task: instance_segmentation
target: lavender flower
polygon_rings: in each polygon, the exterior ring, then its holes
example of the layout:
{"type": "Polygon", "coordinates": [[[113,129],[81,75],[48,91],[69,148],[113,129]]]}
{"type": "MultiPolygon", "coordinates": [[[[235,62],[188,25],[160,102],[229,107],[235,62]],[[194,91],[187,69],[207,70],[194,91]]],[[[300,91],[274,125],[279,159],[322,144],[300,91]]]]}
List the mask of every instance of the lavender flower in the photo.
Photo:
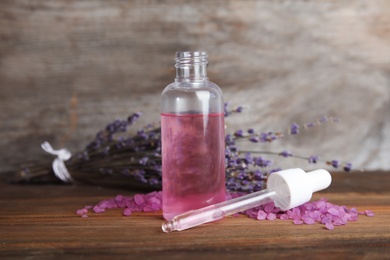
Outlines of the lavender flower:
{"type": "Polygon", "coordinates": [[[139,164],[142,165],[146,165],[148,162],[149,158],[147,157],[143,157],[139,160],[139,164]]]}
{"type": "Polygon", "coordinates": [[[309,163],[313,163],[314,164],[318,162],[319,158],[318,156],[313,155],[309,157],[308,160],[309,163]]]}
{"type": "Polygon", "coordinates": [[[229,102],[226,102],[224,105],[224,113],[225,117],[226,117],[232,114],[233,113],[241,113],[243,111],[243,107],[241,106],[235,107],[237,108],[230,109],[229,106],[229,102]]]}
{"type": "Polygon", "coordinates": [[[269,167],[272,163],[272,161],[265,159],[264,159],[261,157],[255,157],[253,158],[254,160],[254,165],[257,166],[265,168],[263,167],[269,167]]]}
{"type": "Polygon", "coordinates": [[[130,125],[134,124],[137,119],[140,118],[141,114],[140,112],[137,112],[133,114],[134,115],[129,116],[127,120],[130,125]]]}
{"type": "Polygon", "coordinates": [[[344,171],[349,172],[350,172],[352,168],[352,164],[350,163],[346,163],[343,168],[344,168],[344,171]]]}
{"type": "Polygon", "coordinates": [[[243,111],[243,107],[242,106],[238,106],[235,110],[235,112],[241,113],[243,111]]]}
{"type": "Polygon", "coordinates": [[[290,157],[294,155],[290,152],[288,151],[287,151],[283,151],[279,153],[279,155],[285,157],[290,157]]]}
{"type": "Polygon", "coordinates": [[[295,123],[294,123],[292,124],[291,124],[290,128],[290,132],[288,132],[292,135],[298,134],[299,132],[299,125],[295,123]]]}
{"type": "Polygon", "coordinates": [[[326,164],[333,166],[335,168],[342,168],[344,171],[349,172],[352,170],[352,164],[350,163],[341,163],[340,161],[336,160],[332,160],[330,161],[326,161],[326,164]]]}
{"type": "Polygon", "coordinates": [[[238,130],[233,134],[237,137],[244,137],[244,134],[243,130],[238,130]]]}
{"type": "Polygon", "coordinates": [[[322,117],[318,118],[318,123],[322,124],[323,123],[328,122],[328,117],[326,116],[320,116],[322,117]]]}
{"type": "Polygon", "coordinates": [[[341,163],[337,160],[333,160],[329,163],[335,168],[338,168],[340,164],[341,163]]]}
{"type": "Polygon", "coordinates": [[[303,126],[305,129],[310,128],[315,126],[316,124],[312,122],[308,122],[310,123],[305,123],[303,126]]]}

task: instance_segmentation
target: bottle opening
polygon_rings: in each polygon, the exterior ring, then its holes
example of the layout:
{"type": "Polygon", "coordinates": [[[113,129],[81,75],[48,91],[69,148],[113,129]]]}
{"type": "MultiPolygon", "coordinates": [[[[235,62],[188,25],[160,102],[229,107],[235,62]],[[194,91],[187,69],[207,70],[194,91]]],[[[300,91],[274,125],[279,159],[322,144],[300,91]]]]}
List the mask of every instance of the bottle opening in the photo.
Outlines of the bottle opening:
{"type": "Polygon", "coordinates": [[[195,52],[187,51],[182,52],[177,52],[176,55],[176,81],[182,82],[187,81],[202,81],[207,79],[207,73],[206,69],[208,62],[208,57],[206,52],[202,51],[193,51],[195,52]]]}
{"type": "Polygon", "coordinates": [[[193,65],[207,65],[208,61],[208,57],[206,52],[202,51],[192,51],[194,52],[188,51],[185,51],[181,52],[177,52],[176,55],[176,67],[188,66],[193,65]]]}

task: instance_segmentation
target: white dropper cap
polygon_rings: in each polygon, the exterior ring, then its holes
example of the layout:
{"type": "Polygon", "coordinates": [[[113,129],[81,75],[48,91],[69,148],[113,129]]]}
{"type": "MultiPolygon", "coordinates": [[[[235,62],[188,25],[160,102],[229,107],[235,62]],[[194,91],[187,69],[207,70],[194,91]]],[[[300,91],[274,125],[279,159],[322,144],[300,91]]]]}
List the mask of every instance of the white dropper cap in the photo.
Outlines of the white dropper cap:
{"type": "Polygon", "coordinates": [[[275,206],[280,207],[283,211],[299,206],[311,200],[312,193],[327,188],[331,182],[331,176],[328,171],[321,169],[313,171],[307,173],[300,168],[293,169],[285,170],[273,173],[268,178],[267,187],[275,191],[276,195],[274,199],[275,206]]]}

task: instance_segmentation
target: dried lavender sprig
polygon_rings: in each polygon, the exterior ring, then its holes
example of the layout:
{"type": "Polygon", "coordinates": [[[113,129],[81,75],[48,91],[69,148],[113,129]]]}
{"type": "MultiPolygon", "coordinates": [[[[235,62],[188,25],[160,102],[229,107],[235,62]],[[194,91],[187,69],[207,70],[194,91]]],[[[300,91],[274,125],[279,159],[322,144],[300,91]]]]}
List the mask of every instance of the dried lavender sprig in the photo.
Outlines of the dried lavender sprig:
{"type": "MultiPolygon", "coordinates": [[[[257,154],[278,155],[284,157],[294,157],[307,160],[310,163],[316,163],[320,161],[318,156],[303,156],[295,155],[288,151],[284,151],[277,153],[258,150],[253,151],[247,150],[240,150],[236,145],[237,138],[234,137],[241,136],[241,131],[235,136],[227,134],[225,140],[226,150],[225,148],[226,164],[227,188],[231,191],[255,191],[260,189],[260,187],[264,187],[265,181],[270,173],[281,169],[276,169],[272,168],[272,161],[261,157],[252,156],[252,154],[257,154]]],[[[322,161],[336,168],[341,166],[346,171],[351,171],[352,164],[348,163],[344,163],[342,164],[335,160],[330,161],[322,161]],[[332,164],[328,162],[334,162],[332,164]]],[[[248,133],[252,135],[254,131],[250,129],[248,133]]]]}
{"type": "Polygon", "coordinates": [[[134,115],[129,116],[127,120],[120,120],[118,119],[113,122],[109,124],[102,130],[97,133],[94,140],[86,146],[85,152],[86,151],[95,151],[102,147],[103,145],[111,143],[115,134],[126,132],[128,128],[128,126],[132,125],[138,120],[141,115],[140,111],[133,114],[134,115]]]}
{"type": "Polygon", "coordinates": [[[252,127],[246,131],[241,129],[234,132],[233,137],[234,140],[248,140],[253,143],[261,143],[272,142],[276,140],[282,139],[284,137],[288,135],[296,135],[300,133],[300,129],[307,130],[319,125],[327,123],[336,123],[340,122],[340,118],[329,116],[321,116],[314,121],[300,125],[296,123],[292,123],[289,128],[284,131],[278,131],[272,132],[274,131],[264,132],[256,132],[252,127]]]}
{"type": "Polygon", "coordinates": [[[224,105],[224,113],[225,117],[226,117],[232,114],[236,113],[240,113],[245,109],[241,106],[237,106],[232,108],[228,107],[230,106],[230,102],[226,102],[224,105]]]}
{"type": "MultiPolygon", "coordinates": [[[[247,192],[259,190],[265,187],[265,182],[270,174],[281,169],[272,166],[272,161],[261,157],[251,157],[251,153],[245,153],[244,157],[237,156],[234,163],[229,163],[226,168],[227,184],[227,188],[231,191],[242,191],[247,192]]],[[[266,152],[264,154],[280,155],[280,153],[266,152]]],[[[309,157],[300,157],[303,159],[307,159],[309,157]]],[[[262,153],[257,151],[256,151],[256,153],[262,153]]]]}
{"type": "Polygon", "coordinates": [[[240,153],[238,154],[244,154],[248,153],[261,154],[275,155],[287,158],[288,157],[296,158],[301,159],[307,160],[309,164],[314,164],[318,162],[322,162],[326,164],[331,166],[336,169],[342,169],[347,172],[353,171],[352,170],[352,164],[349,162],[341,162],[338,160],[323,160],[318,156],[317,155],[305,156],[294,154],[292,152],[284,150],[284,151],[277,153],[278,152],[266,151],[247,150],[243,150],[238,152],[240,153]]]}

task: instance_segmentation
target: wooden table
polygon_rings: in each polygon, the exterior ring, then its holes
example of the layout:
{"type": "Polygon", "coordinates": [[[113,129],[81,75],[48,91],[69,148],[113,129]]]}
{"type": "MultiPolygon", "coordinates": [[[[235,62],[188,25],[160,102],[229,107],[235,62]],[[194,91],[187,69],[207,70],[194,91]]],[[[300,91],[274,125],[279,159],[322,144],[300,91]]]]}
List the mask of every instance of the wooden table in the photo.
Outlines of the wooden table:
{"type": "Polygon", "coordinates": [[[375,213],[375,217],[359,216],[358,222],[350,222],[345,226],[340,226],[331,231],[326,230],[322,224],[306,225],[294,225],[290,220],[259,221],[247,218],[246,216],[230,217],[216,223],[204,225],[190,230],[166,234],[161,231],[162,218],[161,212],[149,213],[137,213],[127,217],[122,216],[120,209],[114,209],[98,214],[89,214],[89,218],[81,218],[74,214],[76,210],[88,204],[92,204],[119,194],[130,195],[132,191],[110,189],[93,186],[53,185],[12,185],[0,182],[1,199],[0,204],[0,259],[22,258],[26,259],[83,258],[104,258],[121,259],[125,258],[144,259],[152,258],[163,259],[204,259],[208,258],[229,259],[241,259],[261,256],[265,259],[277,258],[312,259],[390,259],[390,172],[366,172],[364,173],[333,173],[333,183],[327,190],[314,195],[313,199],[326,198],[332,203],[356,208],[362,211],[368,209],[375,213]]]}

